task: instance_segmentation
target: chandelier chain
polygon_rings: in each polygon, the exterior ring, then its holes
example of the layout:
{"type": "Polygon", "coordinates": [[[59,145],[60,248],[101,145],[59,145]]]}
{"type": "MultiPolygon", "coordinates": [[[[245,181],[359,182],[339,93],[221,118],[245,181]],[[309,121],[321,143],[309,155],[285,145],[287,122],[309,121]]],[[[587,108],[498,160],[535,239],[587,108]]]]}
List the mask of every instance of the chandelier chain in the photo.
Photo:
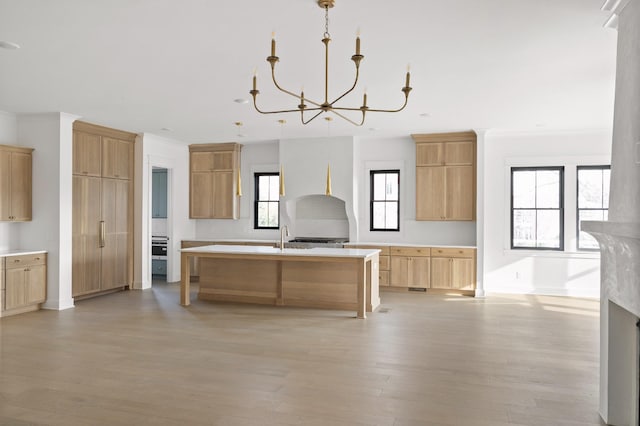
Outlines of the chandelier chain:
{"type": "Polygon", "coordinates": [[[329,26],[329,19],[328,6],[325,6],[325,31],[324,36],[325,38],[330,39],[329,26]]]}

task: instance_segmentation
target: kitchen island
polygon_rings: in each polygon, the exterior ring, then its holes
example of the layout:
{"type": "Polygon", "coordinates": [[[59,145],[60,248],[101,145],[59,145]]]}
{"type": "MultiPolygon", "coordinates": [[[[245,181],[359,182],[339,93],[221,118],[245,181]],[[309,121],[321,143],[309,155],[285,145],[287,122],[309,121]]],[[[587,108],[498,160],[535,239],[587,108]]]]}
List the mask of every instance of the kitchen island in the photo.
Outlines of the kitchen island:
{"type": "Polygon", "coordinates": [[[356,310],[358,318],[366,318],[366,312],[373,312],[380,303],[378,286],[379,250],[373,249],[312,248],[308,249],[278,248],[263,246],[240,246],[212,245],[181,250],[181,278],[180,303],[184,306],[190,305],[190,258],[199,257],[199,287],[198,298],[202,300],[237,302],[345,310],[356,310]]]}

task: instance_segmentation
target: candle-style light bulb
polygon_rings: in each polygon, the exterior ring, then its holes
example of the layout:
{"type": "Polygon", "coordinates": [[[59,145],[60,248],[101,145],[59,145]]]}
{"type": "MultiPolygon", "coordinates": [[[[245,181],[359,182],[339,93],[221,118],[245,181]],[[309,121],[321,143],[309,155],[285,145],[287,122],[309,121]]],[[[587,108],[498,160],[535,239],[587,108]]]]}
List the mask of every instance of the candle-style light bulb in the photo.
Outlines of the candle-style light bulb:
{"type": "Polygon", "coordinates": [[[358,27],[357,31],[356,44],[356,55],[360,55],[360,30],[358,27]]]}
{"type": "Polygon", "coordinates": [[[410,87],[410,64],[407,65],[406,82],[405,87],[410,87]]]}
{"type": "Polygon", "coordinates": [[[254,68],[253,75],[253,90],[256,90],[257,84],[257,68],[254,68]]]}
{"type": "Polygon", "coordinates": [[[275,56],[276,50],[275,32],[274,30],[271,35],[272,38],[271,43],[271,56],[275,56]]]}
{"type": "Polygon", "coordinates": [[[367,105],[367,92],[366,87],[363,95],[363,107],[366,107],[367,105]]]}

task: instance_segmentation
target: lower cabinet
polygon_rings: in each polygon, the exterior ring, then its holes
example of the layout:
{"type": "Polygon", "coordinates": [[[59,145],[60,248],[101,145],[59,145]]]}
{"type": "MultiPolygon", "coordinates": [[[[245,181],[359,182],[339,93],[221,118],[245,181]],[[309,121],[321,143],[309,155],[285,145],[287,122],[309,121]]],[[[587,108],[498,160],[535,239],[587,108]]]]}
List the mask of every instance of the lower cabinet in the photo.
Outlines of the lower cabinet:
{"type": "Polygon", "coordinates": [[[152,275],[161,275],[166,276],[167,272],[166,260],[162,260],[154,259],[152,261],[152,275]]]}
{"type": "Polygon", "coordinates": [[[426,247],[391,247],[390,251],[391,255],[390,260],[390,287],[403,287],[430,288],[430,248],[426,247]]]}
{"type": "Polygon", "coordinates": [[[6,316],[30,311],[39,309],[40,305],[46,300],[46,278],[47,274],[46,267],[46,254],[35,254],[31,255],[24,255],[8,256],[2,259],[4,266],[4,276],[2,282],[2,307],[1,316],[6,316]]]}
{"type": "Polygon", "coordinates": [[[432,248],[431,269],[431,288],[462,290],[475,290],[475,249],[451,248],[432,248]]]}
{"type": "Polygon", "coordinates": [[[379,257],[379,287],[388,287],[390,284],[389,278],[390,264],[390,246],[360,245],[355,245],[353,246],[347,246],[348,248],[367,249],[376,249],[380,250],[379,257]]]}

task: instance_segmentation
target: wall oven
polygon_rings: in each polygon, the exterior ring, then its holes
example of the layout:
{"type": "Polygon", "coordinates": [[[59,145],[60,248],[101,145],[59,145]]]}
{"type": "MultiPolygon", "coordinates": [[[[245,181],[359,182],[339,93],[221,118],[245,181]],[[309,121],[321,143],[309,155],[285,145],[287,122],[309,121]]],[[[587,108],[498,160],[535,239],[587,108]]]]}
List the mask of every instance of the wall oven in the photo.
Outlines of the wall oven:
{"type": "Polygon", "coordinates": [[[152,260],[166,260],[167,252],[168,241],[168,237],[164,236],[152,236],[151,249],[152,260]]]}

